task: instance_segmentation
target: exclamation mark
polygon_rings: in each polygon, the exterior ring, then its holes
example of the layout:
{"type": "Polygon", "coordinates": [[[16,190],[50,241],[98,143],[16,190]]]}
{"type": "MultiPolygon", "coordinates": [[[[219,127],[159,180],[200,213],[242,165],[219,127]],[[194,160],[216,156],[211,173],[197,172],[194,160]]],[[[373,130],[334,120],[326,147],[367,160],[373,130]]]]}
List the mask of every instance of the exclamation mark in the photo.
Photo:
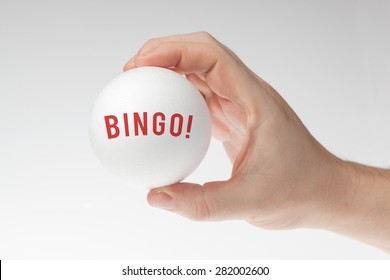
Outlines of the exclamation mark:
{"type": "Polygon", "coordinates": [[[190,138],[190,134],[192,125],[193,116],[191,115],[189,115],[187,126],[186,133],[186,137],[187,139],[190,138]]]}

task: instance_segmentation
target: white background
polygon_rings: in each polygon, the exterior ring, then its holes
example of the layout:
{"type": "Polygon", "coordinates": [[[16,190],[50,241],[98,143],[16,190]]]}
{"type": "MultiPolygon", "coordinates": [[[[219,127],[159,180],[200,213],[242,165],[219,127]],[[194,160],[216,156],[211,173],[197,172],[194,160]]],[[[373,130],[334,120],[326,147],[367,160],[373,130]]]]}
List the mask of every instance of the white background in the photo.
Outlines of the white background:
{"type": "MultiPolygon", "coordinates": [[[[103,169],[92,152],[88,137],[88,122],[94,100],[104,86],[121,71],[123,65],[148,38],[166,35],[206,30],[237,53],[249,67],[273,85],[290,104],[317,139],[332,152],[343,158],[377,166],[388,167],[390,159],[390,81],[390,1],[202,1],[0,1],[0,258],[91,259],[294,259],[382,259],[390,256],[377,249],[325,231],[316,230],[265,231],[239,221],[212,223],[196,223],[172,214],[149,207],[146,202],[146,192],[128,188],[103,169]]],[[[202,182],[229,178],[231,166],[220,144],[213,141],[205,160],[187,181],[202,182]]]]}

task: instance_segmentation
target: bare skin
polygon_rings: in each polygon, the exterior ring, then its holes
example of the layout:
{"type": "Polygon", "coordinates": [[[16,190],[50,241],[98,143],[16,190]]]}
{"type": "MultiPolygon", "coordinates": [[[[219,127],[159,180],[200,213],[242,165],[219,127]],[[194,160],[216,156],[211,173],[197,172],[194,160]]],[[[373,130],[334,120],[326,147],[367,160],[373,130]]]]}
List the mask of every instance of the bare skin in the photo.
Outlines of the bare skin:
{"type": "Polygon", "coordinates": [[[222,142],[233,165],[231,177],[228,181],[209,182],[203,185],[188,183],[180,183],[151,190],[147,198],[150,205],[171,211],[194,220],[210,221],[240,219],[262,228],[281,229],[302,227],[311,228],[320,228],[339,233],[375,246],[390,252],[390,171],[366,166],[341,160],[326,150],[308,131],[294,112],[278,92],[244,65],[240,59],[227,48],[205,32],[179,35],[153,39],[144,44],[137,54],[125,65],[124,70],[145,66],[156,66],[168,68],[183,74],[195,85],[204,96],[212,117],[213,135],[222,142]]]}

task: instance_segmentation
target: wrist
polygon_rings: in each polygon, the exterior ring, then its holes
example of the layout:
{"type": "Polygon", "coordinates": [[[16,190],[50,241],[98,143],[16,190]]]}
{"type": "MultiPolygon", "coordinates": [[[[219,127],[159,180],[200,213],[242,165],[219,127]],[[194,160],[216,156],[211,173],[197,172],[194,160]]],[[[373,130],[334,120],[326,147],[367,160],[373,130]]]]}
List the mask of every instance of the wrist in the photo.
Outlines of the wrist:
{"type": "Polygon", "coordinates": [[[352,162],[344,161],[340,160],[338,168],[339,178],[332,183],[329,187],[331,195],[328,197],[333,197],[333,201],[327,201],[324,205],[324,217],[318,227],[331,231],[352,237],[352,238],[389,250],[388,237],[390,234],[390,214],[389,210],[390,200],[390,171],[388,170],[370,167],[352,162]]]}
{"type": "Polygon", "coordinates": [[[340,218],[341,213],[345,212],[345,208],[348,208],[349,201],[353,198],[355,192],[354,188],[358,185],[359,177],[354,174],[354,168],[350,162],[344,161],[330,154],[327,154],[326,159],[320,162],[324,163],[317,167],[317,171],[312,180],[312,196],[304,210],[305,214],[305,218],[303,221],[303,227],[324,229],[332,230],[330,228],[334,226],[335,220],[340,218]]]}

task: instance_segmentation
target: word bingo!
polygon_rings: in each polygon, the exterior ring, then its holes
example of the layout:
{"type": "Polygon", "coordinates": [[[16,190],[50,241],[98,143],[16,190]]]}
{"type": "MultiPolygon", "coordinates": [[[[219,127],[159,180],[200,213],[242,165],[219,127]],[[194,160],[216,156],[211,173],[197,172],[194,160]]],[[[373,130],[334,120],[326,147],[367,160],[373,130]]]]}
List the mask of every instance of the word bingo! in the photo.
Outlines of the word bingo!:
{"type": "Polygon", "coordinates": [[[180,113],[176,113],[171,115],[167,115],[162,112],[155,112],[149,120],[148,116],[148,112],[135,112],[131,114],[125,113],[119,116],[111,115],[104,116],[104,120],[108,139],[113,139],[122,136],[127,137],[144,135],[142,136],[152,135],[160,136],[168,133],[174,137],[178,137],[183,136],[188,139],[190,138],[191,130],[193,119],[193,115],[184,116],[180,113]]]}

